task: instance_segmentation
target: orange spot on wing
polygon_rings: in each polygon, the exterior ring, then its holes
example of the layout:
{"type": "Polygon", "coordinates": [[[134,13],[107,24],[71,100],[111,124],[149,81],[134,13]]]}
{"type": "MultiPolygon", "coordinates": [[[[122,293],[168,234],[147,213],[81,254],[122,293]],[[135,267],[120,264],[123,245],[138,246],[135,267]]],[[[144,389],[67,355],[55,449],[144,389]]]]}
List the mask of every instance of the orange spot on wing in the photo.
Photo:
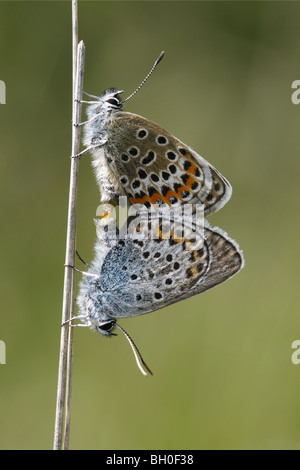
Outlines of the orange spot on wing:
{"type": "Polygon", "coordinates": [[[134,204],[144,204],[147,202],[152,203],[150,204],[155,204],[160,201],[169,205],[171,205],[170,199],[173,197],[177,198],[178,196],[176,192],[170,189],[165,196],[164,196],[158,192],[154,193],[151,197],[149,195],[145,195],[141,198],[129,198],[133,205],[134,204]]]}
{"type": "Polygon", "coordinates": [[[186,185],[189,189],[193,187],[191,186],[197,181],[191,176],[190,175],[187,181],[186,180],[186,185]]]}
{"type": "Polygon", "coordinates": [[[194,175],[196,175],[197,170],[197,166],[193,163],[191,163],[191,165],[188,170],[188,172],[194,175]]]}

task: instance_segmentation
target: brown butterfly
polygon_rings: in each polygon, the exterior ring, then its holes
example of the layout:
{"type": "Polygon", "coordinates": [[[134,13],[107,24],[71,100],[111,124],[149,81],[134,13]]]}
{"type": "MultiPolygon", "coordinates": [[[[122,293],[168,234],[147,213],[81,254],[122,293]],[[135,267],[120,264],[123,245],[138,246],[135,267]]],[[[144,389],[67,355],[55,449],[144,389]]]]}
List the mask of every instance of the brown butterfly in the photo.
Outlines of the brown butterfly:
{"type": "Polygon", "coordinates": [[[90,152],[92,156],[92,165],[95,171],[96,179],[100,189],[102,202],[108,202],[117,201],[119,196],[127,196],[132,204],[143,204],[148,207],[153,204],[160,206],[164,204],[175,208],[187,203],[194,204],[200,203],[204,205],[204,216],[222,208],[230,198],[232,193],[231,185],[215,168],[196,152],[155,123],[141,116],[132,113],[121,111],[124,103],[137,92],[153,71],[163,56],[162,52],[148,75],[134,93],[122,102],[119,95],[123,90],[111,89],[107,90],[99,97],[89,94],[97,101],[87,101],[88,105],[87,111],[88,119],[84,127],[84,143],[87,147],[82,153],[90,152]]]}

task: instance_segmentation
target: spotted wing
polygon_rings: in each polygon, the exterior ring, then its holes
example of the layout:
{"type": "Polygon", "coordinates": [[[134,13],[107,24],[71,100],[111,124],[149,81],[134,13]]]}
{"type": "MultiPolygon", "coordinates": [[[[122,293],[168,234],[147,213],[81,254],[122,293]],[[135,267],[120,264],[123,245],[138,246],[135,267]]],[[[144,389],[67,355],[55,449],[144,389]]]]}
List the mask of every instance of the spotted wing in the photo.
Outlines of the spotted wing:
{"type": "MultiPolygon", "coordinates": [[[[171,222],[168,239],[161,218],[155,226],[155,238],[147,236],[141,237],[143,230],[139,223],[139,237],[135,238],[131,234],[124,239],[119,239],[117,243],[107,254],[101,268],[100,280],[101,288],[101,300],[104,311],[112,318],[130,317],[150,312],[205,291],[227,280],[239,271],[243,265],[243,256],[236,243],[219,229],[214,229],[206,225],[201,234],[197,233],[189,237],[178,235],[171,222]]],[[[158,215],[152,215],[152,219],[144,224],[149,230],[157,220],[158,215]]]]}
{"type": "Polygon", "coordinates": [[[204,203],[205,216],[218,210],[230,199],[232,191],[230,184],[221,174],[202,157],[156,124],[140,116],[124,112],[118,112],[113,117],[111,123],[111,136],[106,145],[106,151],[109,156],[109,164],[113,173],[118,175],[120,184],[130,200],[132,204],[142,203],[148,207],[152,204],[160,205],[165,204],[173,207],[177,207],[185,203],[204,203]]]}

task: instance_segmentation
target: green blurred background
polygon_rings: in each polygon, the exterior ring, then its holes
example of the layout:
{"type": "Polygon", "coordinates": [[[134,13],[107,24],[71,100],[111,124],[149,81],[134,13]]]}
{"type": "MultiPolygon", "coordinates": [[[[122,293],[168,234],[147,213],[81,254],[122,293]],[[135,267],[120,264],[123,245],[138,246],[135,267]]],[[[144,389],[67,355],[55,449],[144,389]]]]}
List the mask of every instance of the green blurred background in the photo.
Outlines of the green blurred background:
{"type": "MultiPolygon", "coordinates": [[[[120,322],[135,340],[155,376],[144,379],[138,370],[127,342],[122,336],[108,340],[85,329],[75,329],[70,449],[300,449],[300,366],[291,364],[292,342],[300,337],[299,296],[299,241],[300,107],[291,102],[292,82],[300,78],[300,4],[296,2],[118,2],[83,1],[79,3],[79,36],[86,44],[85,91],[96,94],[111,86],[122,87],[127,97],[142,80],[161,50],[167,51],[165,58],[142,91],[126,104],[126,109],[154,120],[196,150],[222,172],[233,185],[233,197],[224,209],[210,218],[210,224],[220,226],[239,242],[246,259],[246,268],[230,281],[204,294],[154,313],[120,322]]],[[[0,105],[1,150],[0,167],[1,217],[1,308],[0,339],[6,342],[6,364],[0,365],[0,449],[43,449],[52,447],[55,409],[63,281],[71,143],[71,2],[2,2],[0,6],[0,41],[1,59],[0,78],[7,86],[6,105],[0,105]]],[[[95,235],[93,219],[100,198],[88,156],[80,161],[77,248],[87,261],[92,260],[95,235]]]]}

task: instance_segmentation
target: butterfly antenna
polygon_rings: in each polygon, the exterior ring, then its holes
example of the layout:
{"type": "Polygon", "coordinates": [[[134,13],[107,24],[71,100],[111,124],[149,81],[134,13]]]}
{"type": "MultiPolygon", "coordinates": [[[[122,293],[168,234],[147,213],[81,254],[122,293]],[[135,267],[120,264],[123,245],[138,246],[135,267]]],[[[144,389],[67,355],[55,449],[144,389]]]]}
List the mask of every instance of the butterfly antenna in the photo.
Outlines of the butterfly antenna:
{"type": "Polygon", "coordinates": [[[153,66],[150,71],[138,87],[131,95],[126,98],[123,102],[124,103],[136,94],[148,79],[155,69],[164,56],[165,52],[163,51],[162,51],[159,56],[156,60],[153,66]]]}
{"type": "Polygon", "coordinates": [[[147,372],[152,375],[153,375],[152,371],[150,369],[144,361],[137,347],[134,342],[129,335],[121,326],[116,323],[115,326],[120,329],[125,336],[129,343],[131,347],[135,357],[138,366],[144,376],[148,376],[147,372]]]}

